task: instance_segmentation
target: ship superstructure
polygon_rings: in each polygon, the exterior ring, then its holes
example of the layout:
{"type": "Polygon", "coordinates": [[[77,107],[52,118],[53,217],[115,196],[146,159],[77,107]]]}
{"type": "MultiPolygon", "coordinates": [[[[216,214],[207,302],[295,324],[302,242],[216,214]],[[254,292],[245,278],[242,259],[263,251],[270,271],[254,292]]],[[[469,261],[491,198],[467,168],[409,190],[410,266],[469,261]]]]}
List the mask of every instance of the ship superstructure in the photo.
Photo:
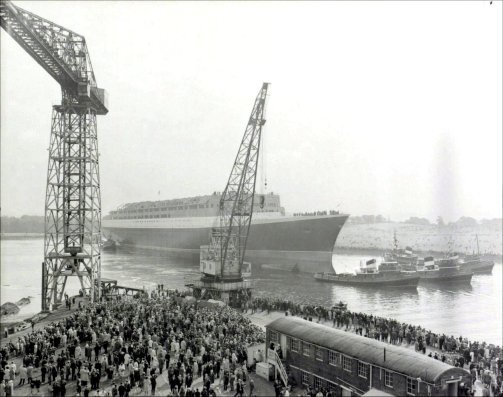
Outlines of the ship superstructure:
{"type": "MultiPolygon", "coordinates": [[[[166,200],[139,202],[124,204],[109,214],[105,219],[115,220],[136,219],[180,218],[193,217],[214,217],[218,215],[219,211],[219,204],[221,196],[221,192],[214,192],[213,194],[200,196],[166,200]]],[[[278,213],[285,216],[285,210],[280,204],[280,196],[271,192],[267,194],[255,194],[253,210],[254,213],[278,213]]]]}

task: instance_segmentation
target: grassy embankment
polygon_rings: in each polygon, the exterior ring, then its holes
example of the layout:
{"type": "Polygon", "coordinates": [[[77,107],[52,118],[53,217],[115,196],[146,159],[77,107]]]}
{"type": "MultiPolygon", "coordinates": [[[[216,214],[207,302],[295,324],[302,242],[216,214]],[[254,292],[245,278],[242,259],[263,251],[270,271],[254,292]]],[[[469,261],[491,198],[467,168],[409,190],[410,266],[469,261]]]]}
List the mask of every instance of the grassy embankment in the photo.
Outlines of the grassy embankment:
{"type": "Polygon", "coordinates": [[[431,254],[438,257],[447,251],[449,246],[449,241],[452,241],[452,251],[470,254],[477,251],[476,235],[479,240],[480,253],[501,263],[503,238],[501,227],[480,225],[473,227],[461,227],[452,225],[441,227],[434,225],[418,225],[398,223],[352,224],[348,222],[342,229],[335,246],[334,253],[360,253],[372,255],[379,255],[393,248],[393,237],[395,230],[400,248],[410,246],[417,252],[421,254],[431,254]]]}

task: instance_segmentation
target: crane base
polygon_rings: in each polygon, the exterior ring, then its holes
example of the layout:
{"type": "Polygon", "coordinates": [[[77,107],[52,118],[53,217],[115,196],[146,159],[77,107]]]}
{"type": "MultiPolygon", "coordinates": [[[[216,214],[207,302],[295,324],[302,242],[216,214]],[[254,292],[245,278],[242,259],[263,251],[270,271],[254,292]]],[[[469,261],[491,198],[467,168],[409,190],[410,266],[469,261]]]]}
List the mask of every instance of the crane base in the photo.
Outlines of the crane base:
{"type": "Polygon", "coordinates": [[[209,299],[220,300],[231,306],[239,306],[242,302],[251,298],[252,283],[248,280],[229,282],[219,282],[199,280],[196,280],[185,285],[192,289],[194,298],[206,300],[209,299]]]}

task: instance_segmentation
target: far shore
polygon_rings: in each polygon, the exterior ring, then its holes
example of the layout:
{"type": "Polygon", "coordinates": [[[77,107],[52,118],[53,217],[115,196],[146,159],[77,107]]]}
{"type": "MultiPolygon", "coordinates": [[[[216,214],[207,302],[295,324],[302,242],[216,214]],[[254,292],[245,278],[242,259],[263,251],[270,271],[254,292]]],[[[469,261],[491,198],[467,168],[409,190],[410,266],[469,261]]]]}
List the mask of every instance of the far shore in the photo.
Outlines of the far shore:
{"type": "MultiPolygon", "coordinates": [[[[333,252],[334,254],[347,255],[363,255],[374,256],[379,257],[389,250],[384,250],[377,247],[358,247],[342,246],[340,247],[336,246],[333,252]]],[[[445,256],[445,252],[435,251],[415,251],[414,253],[421,257],[432,256],[436,258],[440,258],[445,256]]],[[[503,263],[503,255],[492,253],[485,253],[480,256],[487,260],[492,260],[498,263],[503,263]]]]}
{"type": "Polygon", "coordinates": [[[6,233],[2,232],[1,234],[0,232],[0,240],[8,240],[25,239],[42,238],[44,237],[44,233],[14,233],[10,232],[6,233]]]}

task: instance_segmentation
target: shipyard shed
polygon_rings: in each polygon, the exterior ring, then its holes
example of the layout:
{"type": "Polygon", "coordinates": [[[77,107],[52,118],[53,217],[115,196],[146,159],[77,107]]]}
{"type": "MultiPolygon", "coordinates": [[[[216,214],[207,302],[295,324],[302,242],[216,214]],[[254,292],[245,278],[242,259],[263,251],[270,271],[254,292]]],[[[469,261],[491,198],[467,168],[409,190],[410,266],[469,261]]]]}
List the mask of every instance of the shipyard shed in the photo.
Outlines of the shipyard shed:
{"type": "Polygon", "coordinates": [[[462,386],[471,384],[471,377],[468,371],[441,362],[407,348],[396,346],[294,317],[283,317],[266,325],[266,342],[268,347],[281,348],[283,359],[278,361],[279,357],[271,348],[267,352],[267,361],[281,369],[286,370],[298,385],[302,385],[333,390],[337,395],[348,396],[364,395],[370,391],[378,390],[393,395],[409,395],[458,396],[462,386]]]}

